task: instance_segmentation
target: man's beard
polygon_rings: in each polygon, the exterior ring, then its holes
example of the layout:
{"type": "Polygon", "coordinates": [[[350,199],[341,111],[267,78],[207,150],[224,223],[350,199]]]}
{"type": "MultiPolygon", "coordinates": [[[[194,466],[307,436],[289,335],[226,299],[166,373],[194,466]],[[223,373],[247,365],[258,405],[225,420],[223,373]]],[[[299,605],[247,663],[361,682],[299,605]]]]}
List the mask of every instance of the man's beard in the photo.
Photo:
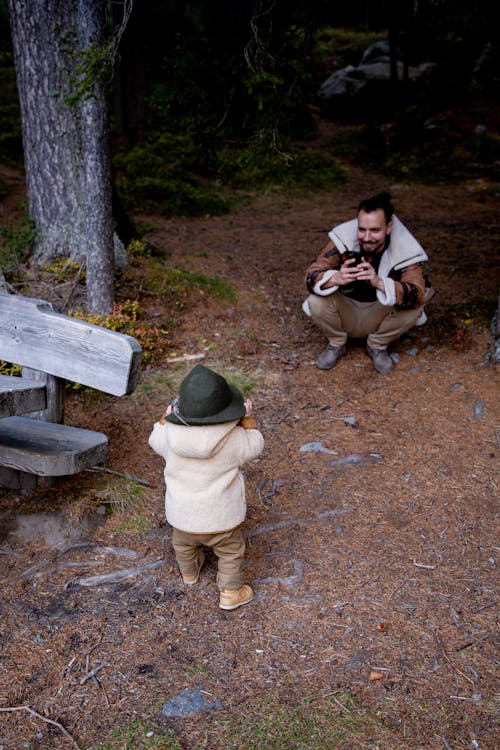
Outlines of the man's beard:
{"type": "Polygon", "coordinates": [[[382,249],[383,246],[382,246],[377,243],[372,244],[368,244],[364,243],[366,244],[361,244],[361,247],[364,253],[368,255],[372,255],[376,254],[379,249],[382,249]]]}

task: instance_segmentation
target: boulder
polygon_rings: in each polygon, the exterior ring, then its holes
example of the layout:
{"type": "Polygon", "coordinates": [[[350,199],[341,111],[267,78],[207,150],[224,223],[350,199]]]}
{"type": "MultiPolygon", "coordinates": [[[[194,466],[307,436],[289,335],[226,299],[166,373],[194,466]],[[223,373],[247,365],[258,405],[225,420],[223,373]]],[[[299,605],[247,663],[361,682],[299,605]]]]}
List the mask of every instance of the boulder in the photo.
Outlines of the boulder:
{"type": "MultiPolygon", "coordinates": [[[[321,85],[317,93],[317,100],[319,105],[324,112],[333,111],[337,114],[341,114],[343,109],[348,113],[360,106],[369,103],[383,103],[385,97],[391,93],[391,71],[389,51],[389,45],[385,42],[378,42],[366,49],[362,56],[360,64],[356,66],[349,65],[331,74],[321,85]]],[[[429,76],[434,70],[436,66],[432,63],[422,63],[416,66],[410,66],[408,70],[408,81],[412,84],[429,76]]],[[[404,73],[404,63],[398,59],[397,64],[398,81],[403,83],[404,73]]]]}

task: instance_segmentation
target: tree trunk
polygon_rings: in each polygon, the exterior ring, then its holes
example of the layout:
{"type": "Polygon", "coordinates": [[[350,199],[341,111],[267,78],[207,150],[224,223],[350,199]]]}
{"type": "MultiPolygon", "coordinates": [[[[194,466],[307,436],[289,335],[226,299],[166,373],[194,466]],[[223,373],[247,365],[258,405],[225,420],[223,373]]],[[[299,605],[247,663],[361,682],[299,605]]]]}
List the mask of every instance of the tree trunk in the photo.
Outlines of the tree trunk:
{"type": "Polygon", "coordinates": [[[88,307],[93,311],[109,312],[113,299],[113,228],[107,107],[104,92],[104,82],[97,79],[97,72],[102,73],[102,66],[94,64],[102,50],[105,4],[94,0],[47,0],[43,3],[26,0],[8,0],[18,89],[20,103],[29,212],[36,226],[37,234],[32,259],[41,266],[57,256],[70,257],[76,262],[87,266],[88,307]],[[82,73],[82,63],[93,62],[94,79],[82,73]]]}
{"type": "MultiPolygon", "coordinates": [[[[84,198],[85,202],[86,256],[87,305],[90,311],[101,312],[110,312],[113,302],[113,223],[111,169],[109,145],[108,111],[103,79],[99,79],[93,82],[90,95],[83,97],[83,101],[78,102],[81,111],[83,178],[86,191],[84,198]]],[[[103,34],[105,26],[105,3],[93,0],[78,0],[78,22],[79,48],[91,56],[103,47],[103,34]]]]}

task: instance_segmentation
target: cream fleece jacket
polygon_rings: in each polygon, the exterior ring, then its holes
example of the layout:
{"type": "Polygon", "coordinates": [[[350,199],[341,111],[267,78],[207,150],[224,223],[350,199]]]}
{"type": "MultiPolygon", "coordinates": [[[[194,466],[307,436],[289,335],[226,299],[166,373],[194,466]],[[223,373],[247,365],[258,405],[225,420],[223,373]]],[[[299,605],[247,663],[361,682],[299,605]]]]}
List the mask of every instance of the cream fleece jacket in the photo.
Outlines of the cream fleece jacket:
{"type": "Polygon", "coordinates": [[[189,533],[213,533],[234,528],[244,521],[246,513],[246,504],[244,479],[240,469],[243,464],[259,456],[264,446],[263,436],[258,429],[245,429],[234,422],[202,426],[193,426],[155,423],[148,442],[151,448],[165,460],[164,476],[166,485],[165,508],[167,521],[174,527],[189,533]]]}

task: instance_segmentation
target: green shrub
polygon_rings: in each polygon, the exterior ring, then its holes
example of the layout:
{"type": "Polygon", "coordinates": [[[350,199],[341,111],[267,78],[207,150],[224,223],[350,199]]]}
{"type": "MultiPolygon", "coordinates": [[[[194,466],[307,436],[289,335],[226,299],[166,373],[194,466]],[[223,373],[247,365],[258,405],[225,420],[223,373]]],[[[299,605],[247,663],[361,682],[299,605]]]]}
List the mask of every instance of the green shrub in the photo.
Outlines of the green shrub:
{"type": "Polygon", "coordinates": [[[286,149],[259,138],[238,147],[233,144],[227,144],[220,152],[219,173],[224,180],[238,187],[260,187],[279,186],[315,190],[327,189],[345,182],[347,172],[332,155],[290,146],[286,149]]]}
{"type": "Polygon", "coordinates": [[[133,210],[157,212],[167,215],[219,215],[229,211],[231,203],[220,187],[252,190],[274,186],[315,190],[327,189],[345,182],[346,172],[332,155],[282,143],[275,133],[262,133],[254,138],[245,141],[228,139],[210,145],[201,156],[199,145],[186,136],[167,134],[149,137],[130,149],[116,154],[114,160],[117,187],[124,204],[133,210]]]}
{"type": "Polygon", "coordinates": [[[10,376],[20,376],[22,373],[22,367],[16,364],[14,364],[1,360],[0,361],[0,374],[10,376]]]}
{"type": "Polygon", "coordinates": [[[207,179],[206,175],[210,170],[211,159],[209,153],[204,153],[199,144],[188,136],[169,133],[152,134],[133,147],[116,153],[113,162],[116,175],[116,185],[121,198],[126,206],[135,210],[152,211],[168,215],[217,215],[225,213],[229,210],[229,201],[220,194],[215,184],[207,179]]]}

